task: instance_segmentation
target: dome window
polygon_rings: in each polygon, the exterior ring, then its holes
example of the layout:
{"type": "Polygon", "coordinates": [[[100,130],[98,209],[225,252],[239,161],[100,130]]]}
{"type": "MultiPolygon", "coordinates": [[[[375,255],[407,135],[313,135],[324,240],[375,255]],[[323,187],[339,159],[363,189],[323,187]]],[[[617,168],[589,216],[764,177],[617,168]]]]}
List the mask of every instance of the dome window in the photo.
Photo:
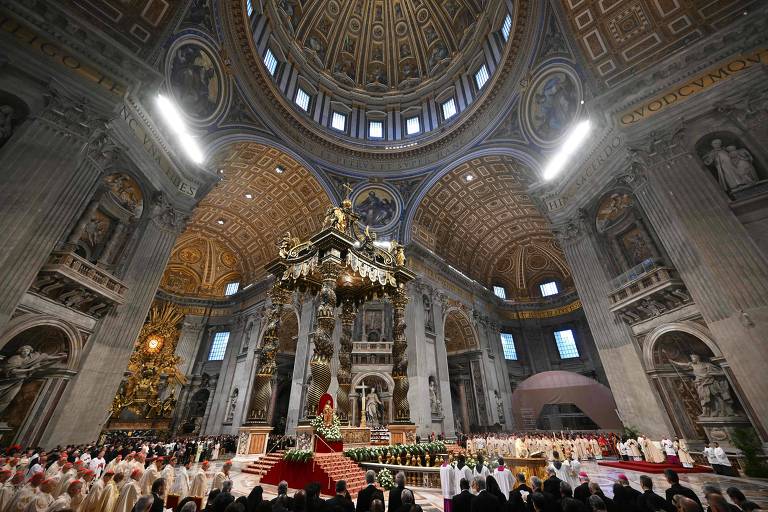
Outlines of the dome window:
{"type": "Polygon", "coordinates": [[[252,2],[252,0],[247,0],[247,13],[249,17],[253,15],[254,10],[252,2]]]}
{"type": "Polygon", "coordinates": [[[333,112],[331,124],[331,127],[336,130],[344,132],[346,129],[346,121],[347,117],[345,114],[338,112],[333,112]]]}
{"type": "Polygon", "coordinates": [[[540,289],[542,297],[546,297],[558,294],[559,292],[557,284],[555,281],[553,281],[540,284],[540,289]]]}
{"type": "Polygon", "coordinates": [[[275,76],[276,71],[278,62],[275,56],[271,50],[267,48],[263,61],[271,76],[275,76]]]}
{"type": "Polygon", "coordinates": [[[478,90],[482,89],[485,84],[486,84],[490,77],[487,66],[484,64],[476,71],[475,76],[475,82],[478,90]]]}
{"type": "Polygon", "coordinates": [[[300,108],[306,112],[309,112],[310,97],[308,93],[302,89],[298,88],[296,93],[295,102],[300,108]]]}
{"type": "Polygon", "coordinates": [[[225,294],[225,296],[228,296],[233,295],[238,292],[239,288],[239,282],[231,282],[226,285],[225,294]]]}
{"type": "Polygon", "coordinates": [[[508,41],[511,32],[512,24],[511,15],[507,14],[504,20],[504,22],[502,28],[502,34],[505,41],[508,41]]]}
{"type": "Polygon", "coordinates": [[[496,296],[503,300],[506,300],[506,291],[504,287],[495,285],[493,287],[493,291],[496,296]]]}
{"type": "Polygon", "coordinates": [[[413,135],[419,133],[421,129],[420,126],[420,121],[418,116],[414,116],[406,120],[406,135],[413,135]]]}
{"type": "Polygon", "coordinates": [[[456,104],[454,98],[451,98],[441,104],[443,115],[444,120],[447,120],[457,114],[456,104]]]}
{"type": "Polygon", "coordinates": [[[373,121],[369,121],[369,125],[368,130],[369,138],[378,139],[383,138],[383,121],[377,121],[371,120],[373,121]]]}
{"type": "Polygon", "coordinates": [[[500,336],[502,346],[505,359],[514,361],[518,360],[516,349],[513,336],[511,333],[501,333],[500,336]]]}

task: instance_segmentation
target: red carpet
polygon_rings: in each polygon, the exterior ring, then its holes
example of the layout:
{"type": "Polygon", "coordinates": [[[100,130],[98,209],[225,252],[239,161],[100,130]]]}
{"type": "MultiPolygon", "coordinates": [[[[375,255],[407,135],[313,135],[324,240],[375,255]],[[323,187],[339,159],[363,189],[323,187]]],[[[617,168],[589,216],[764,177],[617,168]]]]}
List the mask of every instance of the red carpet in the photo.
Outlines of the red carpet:
{"type": "Polygon", "coordinates": [[[712,471],[710,467],[696,465],[692,468],[685,468],[679,464],[670,464],[668,463],[656,464],[643,461],[599,461],[599,465],[611,467],[624,470],[631,470],[645,473],[658,474],[662,473],[667,469],[672,469],[678,473],[711,473],[712,471]]]}

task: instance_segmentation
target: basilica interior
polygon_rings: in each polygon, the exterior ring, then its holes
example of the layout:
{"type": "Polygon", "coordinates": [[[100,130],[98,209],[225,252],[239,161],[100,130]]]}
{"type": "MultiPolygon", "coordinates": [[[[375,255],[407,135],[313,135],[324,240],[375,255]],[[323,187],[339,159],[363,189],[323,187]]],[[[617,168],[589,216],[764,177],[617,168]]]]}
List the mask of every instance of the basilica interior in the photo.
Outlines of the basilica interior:
{"type": "Polygon", "coordinates": [[[321,396],[331,395],[343,425],[369,428],[365,441],[489,432],[633,430],[655,439],[675,435],[696,451],[715,441],[736,455],[735,432],[746,431],[768,446],[768,321],[768,4],[754,0],[73,0],[0,0],[0,444],[49,447],[94,442],[107,431],[157,430],[176,436],[242,435],[262,431],[294,437],[315,413],[321,396]]]}

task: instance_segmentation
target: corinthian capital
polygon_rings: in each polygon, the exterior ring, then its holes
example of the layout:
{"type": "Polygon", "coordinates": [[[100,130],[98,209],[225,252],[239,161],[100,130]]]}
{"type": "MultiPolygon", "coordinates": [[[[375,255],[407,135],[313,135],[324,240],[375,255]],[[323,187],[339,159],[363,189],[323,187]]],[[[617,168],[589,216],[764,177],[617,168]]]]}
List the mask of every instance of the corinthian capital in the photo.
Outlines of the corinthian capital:
{"type": "Polygon", "coordinates": [[[653,168],[680,156],[690,153],[690,149],[686,137],[685,126],[685,122],[681,122],[676,126],[668,129],[651,132],[638,146],[630,149],[630,157],[633,165],[648,168],[653,168]]]}
{"type": "Polygon", "coordinates": [[[554,226],[553,232],[555,236],[561,244],[567,244],[581,239],[589,234],[587,223],[587,218],[585,210],[580,209],[576,215],[565,221],[554,226]]]}
{"type": "Polygon", "coordinates": [[[163,193],[158,193],[154,198],[154,202],[156,214],[151,218],[155,223],[163,229],[179,233],[183,231],[189,218],[189,216],[181,211],[176,209],[167,199],[163,193]]]}
{"type": "Polygon", "coordinates": [[[68,134],[88,139],[96,127],[103,127],[106,123],[104,117],[89,105],[85,98],[73,96],[57,87],[49,87],[46,106],[36,116],[50,123],[68,134]]]}

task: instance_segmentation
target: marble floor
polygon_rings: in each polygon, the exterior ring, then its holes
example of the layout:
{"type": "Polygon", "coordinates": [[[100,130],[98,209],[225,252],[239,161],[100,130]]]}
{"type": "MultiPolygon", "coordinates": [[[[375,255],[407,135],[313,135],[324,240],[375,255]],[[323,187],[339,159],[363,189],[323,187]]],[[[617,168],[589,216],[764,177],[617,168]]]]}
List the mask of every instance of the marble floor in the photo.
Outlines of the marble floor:
{"type": "MultiPolygon", "coordinates": [[[[680,479],[682,485],[692,488],[704,502],[703,486],[709,484],[716,484],[724,490],[730,486],[735,486],[741,489],[749,499],[756,502],[763,508],[768,508],[768,480],[728,477],[712,474],[681,474],[680,479]]],[[[612,497],[612,486],[615,482],[617,475],[623,472],[628,478],[633,487],[640,489],[639,478],[642,473],[633,471],[624,471],[617,469],[598,465],[593,462],[584,462],[581,469],[588,473],[592,481],[598,482],[607,496],[612,497]]],[[[413,488],[417,503],[422,506],[425,512],[443,512],[442,499],[439,490],[419,488],[413,488]]],[[[236,466],[233,470],[234,491],[238,495],[247,495],[252,487],[259,484],[259,477],[239,472],[236,466]]],[[[656,492],[664,496],[664,491],[668,486],[663,475],[649,475],[653,480],[656,492]]],[[[264,484],[264,498],[271,499],[276,496],[276,486],[264,484]]]]}

